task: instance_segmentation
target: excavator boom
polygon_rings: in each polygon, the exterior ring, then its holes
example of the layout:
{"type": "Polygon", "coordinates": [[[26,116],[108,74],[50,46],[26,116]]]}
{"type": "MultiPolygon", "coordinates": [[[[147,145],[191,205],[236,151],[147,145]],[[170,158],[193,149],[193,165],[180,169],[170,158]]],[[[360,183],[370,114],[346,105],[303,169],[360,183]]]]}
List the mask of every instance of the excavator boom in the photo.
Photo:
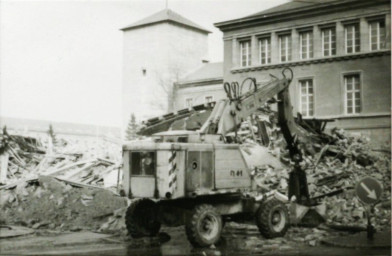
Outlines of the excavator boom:
{"type": "Polygon", "coordinates": [[[209,118],[200,130],[200,133],[213,134],[220,134],[224,136],[228,133],[236,130],[237,127],[248,117],[253,114],[269,100],[281,92],[288,88],[292,78],[286,78],[285,75],[283,79],[278,79],[274,76],[272,81],[265,85],[259,88],[257,87],[256,80],[252,78],[245,79],[241,86],[236,82],[230,83],[225,83],[224,86],[228,98],[217,103],[209,118]],[[246,82],[250,82],[250,89],[244,94],[242,94],[242,90],[246,82]]]}

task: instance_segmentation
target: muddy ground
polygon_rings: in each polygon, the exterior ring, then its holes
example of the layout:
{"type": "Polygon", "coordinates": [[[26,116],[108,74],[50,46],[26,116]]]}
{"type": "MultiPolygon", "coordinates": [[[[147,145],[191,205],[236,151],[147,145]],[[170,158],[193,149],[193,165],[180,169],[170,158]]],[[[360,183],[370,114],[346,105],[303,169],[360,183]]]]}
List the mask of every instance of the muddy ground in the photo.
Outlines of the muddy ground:
{"type": "MultiPolygon", "coordinates": [[[[243,225],[228,223],[223,232],[222,239],[214,246],[202,249],[194,248],[188,243],[183,228],[163,228],[157,237],[150,238],[132,239],[127,236],[96,233],[87,231],[77,232],[65,232],[46,230],[38,230],[33,234],[20,237],[0,239],[1,255],[133,255],[201,255],[205,256],[234,255],[390,255],[390,248],[380,246],[373,248],[346,248],[325,245],[323,239],[334,237],[341,239],[348,239],[353,234],[320,228],[314,229],[307,229],[295,227],[290,228],[285,237],[267,240],[262,237],[253,225],[243,225]]],[[[390,239],[390,233],[388,238],[384,235],[386,240],[390,239]]]]}

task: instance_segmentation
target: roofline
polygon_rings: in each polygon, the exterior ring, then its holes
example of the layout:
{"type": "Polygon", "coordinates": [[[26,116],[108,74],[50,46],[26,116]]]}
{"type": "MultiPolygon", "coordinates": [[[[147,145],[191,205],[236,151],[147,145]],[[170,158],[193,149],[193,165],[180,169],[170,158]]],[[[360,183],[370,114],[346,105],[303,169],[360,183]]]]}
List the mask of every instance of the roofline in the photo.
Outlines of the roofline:
{"type": "Polygon", "coordinates": [[[167,22],[167,23],[171,23],[182,26],[194,29],[195,30],[202,32],[206,34],[212,33],[211,31],[193,26],[188,25],[183,23],[172,20],[162,20],[158,21],[144,24],[136,25],[132,25],[119,29],[125,32],[126,31],[130,30],[137,29],[148,26],[167,22]]]}
{"type": "Polygon", "coordinates": [[[390,0],[357,1],[359,0],[334,0],[336,1],[302,7],[281,11],[274,12],[270,13],[256,15],[252,15],[241,18],[226,21],[214,23],[214,26],[218,28],[222,31],[226,31],[231,30],[238,29],[251,26],[260,25],[266,24],[274,22],[279,22],[303,18],[305,14],[309,15],[314,16],[326,13],[336,12],[336,8],[340,8],[342,6],[347,5],[351,3],[350,8],[356,8],[366,6],[371,6],[375,4],[379,4],[390,3],[390,0]],[[321,8],[326,6],[329,8],[321,8]],[[354,6],[351,4],[355,4],[354,6]]]}
{"type": "Polygon", "coordinates": [[[183,81],[175,82],[174,84],[180,88],[184,88],[196,86],[211,85],[223,84],[223,76],[219,77],[218,77],[203,79],[191,80],[187,81],[183,81]]]}

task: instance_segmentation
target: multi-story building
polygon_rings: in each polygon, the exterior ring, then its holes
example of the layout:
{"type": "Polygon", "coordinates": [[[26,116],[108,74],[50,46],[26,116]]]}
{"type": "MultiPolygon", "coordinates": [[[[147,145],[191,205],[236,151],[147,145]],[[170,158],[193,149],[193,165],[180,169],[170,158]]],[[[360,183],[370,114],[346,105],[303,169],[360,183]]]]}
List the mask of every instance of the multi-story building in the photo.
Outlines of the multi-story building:
{"type": "Polygon", "coordinates": [[[200,66],[204,60],[208,57],[208,44],[207,40],[209,31],[169,9],[165,9],[141,20],[122,29],[123,33],[123,92],[122,96],[123,108],[123,128],[125,128],[130,119],[131,113],[134,113],[138,121],[143,120],[165,113],[172,108],[172,85],[179,77],[200,66]]]}
{"type": "Polygon", "coordinates": [[[255,77],[259,83],[270,81],[269,74],[281,76],[280,72],[285,67],[289,67],[295,72],[290,91],[295,112],[300,112],[305,118],[333,118],[337,120],[330,125],[339,127],[355,132],[360,132],[380,141],[390,141],[391,79],[390,52],[391,42],[391,17],[390,1],[382,0],[373,1],[361,0],[315,0],[311,1],[293,1],[246,17],[214,24],[224,33],[224,58],[223,75],[224,81],[241,81],[247,77],[255,77]]]}

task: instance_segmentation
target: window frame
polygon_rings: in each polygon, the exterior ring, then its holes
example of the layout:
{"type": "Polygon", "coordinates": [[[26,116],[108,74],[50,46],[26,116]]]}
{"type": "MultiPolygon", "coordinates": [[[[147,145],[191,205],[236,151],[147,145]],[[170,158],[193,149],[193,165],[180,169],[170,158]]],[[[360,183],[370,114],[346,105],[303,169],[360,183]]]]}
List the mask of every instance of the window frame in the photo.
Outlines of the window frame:
{"type": "Polygon", "coordinates": [[[299,107],[298,109],[302,116],[307,118],[316,116],[315,115],[315,87],[314,78],[312,77],[304,77],[298,79],[299,102],[299,107]],[[309,81],[311,82],[312,90],[312,95],[311,93],[312,99],[312,112],[314,113],[310,114],[309,102],[310,104],[309,95],[309,81]],[[307,115],[303,114],[302,104],[303,106],[302,96],[307,96],[306,97],[307,99],[306,102],[306,114],[307,115]],[[306,94],[304,95],[302,93],[302,88],[303,82],[307,82],[305,83],[306,89],[306,94]]]}
{"type": "Polygon", "coordinates": [[[374,19],[368,20],[369,34],[369,50],[371,51],[375,51],[380,50],[385,48],[380,44],[382,44],[382,40],[385,40],[386,38],[386,34],[387,30],[386,29],[386,25],[385,18],[377,18],[379,19],[374,19]],[[372,39],[372,23],[376,23],[377,25],[377,36],[376,34],[377,41],[377,45],[376,49],[372,49],[373,44],[372,39]],[[384,26],[383,38],[381,38],[380,29],[381,22],[382,24],[383,22],[384,26]]]}
{"type": "Polygon", "coordinates": [[[353,116],[360,115],[363,111],[363,97],[362,99],[363,91],[363,72],[359,71],[355,71],[353,72],[347,72],[342,74],[343,93],[344,101],[344,115],[349,116],[353,116]],[[346,77],[350,77],[351,75],[351,77],[358,76],[359,88],[358,90],[359,94],[359,109],[358,113],[356,110],[356,106],[355,102],[356,98],[355,97],[355,93],[357,92],[355,88],[355,83],[352,83],[353,89],[348,91],[354,95],[351,100],[353,105],[351,106],[353,110],[352,111],[354,112],[350,113],[348,111],[348,92],[347,88],[346,77]]]}
{"type": "Polygon", "coordinates": [[[239,44],[240,60],[240,67],[247,67],[251,66],[252,51],[251,50],[251,39],[247,38],[245,38],[239,40],[239,44]],[[243,51],[243,45],[245,44],[249,47],[246,47],[246,52],[245,56],[246,56],[245,64],[244,66],[244,61],[243,56],[244,58],[243,51]]]}
{"type": "Polygon", "coordinates": [[[193,107],[193,98],[185,98],[185,108],[189,108],[193,107]],[[189,105],[191,106],[188,106],[188,102],[189,100],[191,104],[189,105]]]}
{"type": "Polygon", "coordinates": [[[328,57],[335,56],[337,51],[336,32],[336,26],[331,26],[329,27],[325,27],[321,28],[321,38],[322,56],[324,57],[328,57]],[[325,55],[325,32],[328,31],[329,31],[328,36],[328,50],[327,48],[328,53],[329,54],[325,55]],[[334,37],[334,41],[333,39],[334,37]]]}
{"type": "Polygon", "coordinates": [[[292,57],[292,34],[290,33],[283,33],[285,34],[280,34],[278,35],[279,51],[279,62],[283,63],[291,61],[292,57]],[[282,38],[286,38],[285,41],[285,60],[282,60],[282,38]]]}
{"type": "Polygon", "coordinates": [[[209,96],[205,96],[205,103],[208,103],[206,104],[213,102],[214,100],[213,101],[213,96],[211,95],[207,95],[209,96]],[[211,101],[208,101],[207,98],[211,98],[211,101]]]}
{"type": "Polygon", "coordinates": [[[313,58],[314,42],[314,37],[313,30],[307,30],[303,31],[300,31],[299,34],[299,52],[300,60],[304,60],[313,58]],[[306,46],[305,44],[306,52],[305,57],[303,57],[303,36],[306,35],[306,46]]]}
{"type": "Polygon", "coordinates": [[[271,64],[271,51],[272,53],[271,46],[271,37],[270,35],[267,35],[263,36],[259,36],[258,39],[258,60],[260,65],[266,65],[271,64]],[[262,47],[262,42],[264,42],[264,52],[265,52],[264,62],[263,64],[262,52],[263,54],[262,47]],[[266,42],[268,43],[265,44],[265,41],[266,42]]]}
{"type": "Polygon", "coordinates": [[[345,48],[345,52],[346,54],[350,54],[359,53],[361,50],[361,41],[360,26],[359,22],[350,22],[352,23],[348,23],[344,24],[344,36],[345,48]],[[350,27],[354,28],[352,32],[351,30],[352,35],[351,42],[352,40],[352,44],[350,45],[348,43],[348,28],[350,27]],[[352,50],[352,52],[348,52],[348,48],[351,46],[352,50]],[[357,39],[358,41],[358,46],[356,43],[357,39]],[[358,38],[355,36],[358,35],[358,38]]]}
{"type": "Polygon", "coordinates": [[[128,162],[129,160],[129,174],[130,178],[135,177],[155,177],[157,174],[157,151],[151,150],[137,150],[135,151],[129,151],[128,162]],[[152,160],[153,161],[152,164],[153,164],[154,172],[153,174],[146,174],[145,171],[140,174],[134,174],[133,170],[132,161],[133,159],[132,154],[137,153],[147,153],[145,152],[152,153],[153,153],[154,156],[152,160]]]}

